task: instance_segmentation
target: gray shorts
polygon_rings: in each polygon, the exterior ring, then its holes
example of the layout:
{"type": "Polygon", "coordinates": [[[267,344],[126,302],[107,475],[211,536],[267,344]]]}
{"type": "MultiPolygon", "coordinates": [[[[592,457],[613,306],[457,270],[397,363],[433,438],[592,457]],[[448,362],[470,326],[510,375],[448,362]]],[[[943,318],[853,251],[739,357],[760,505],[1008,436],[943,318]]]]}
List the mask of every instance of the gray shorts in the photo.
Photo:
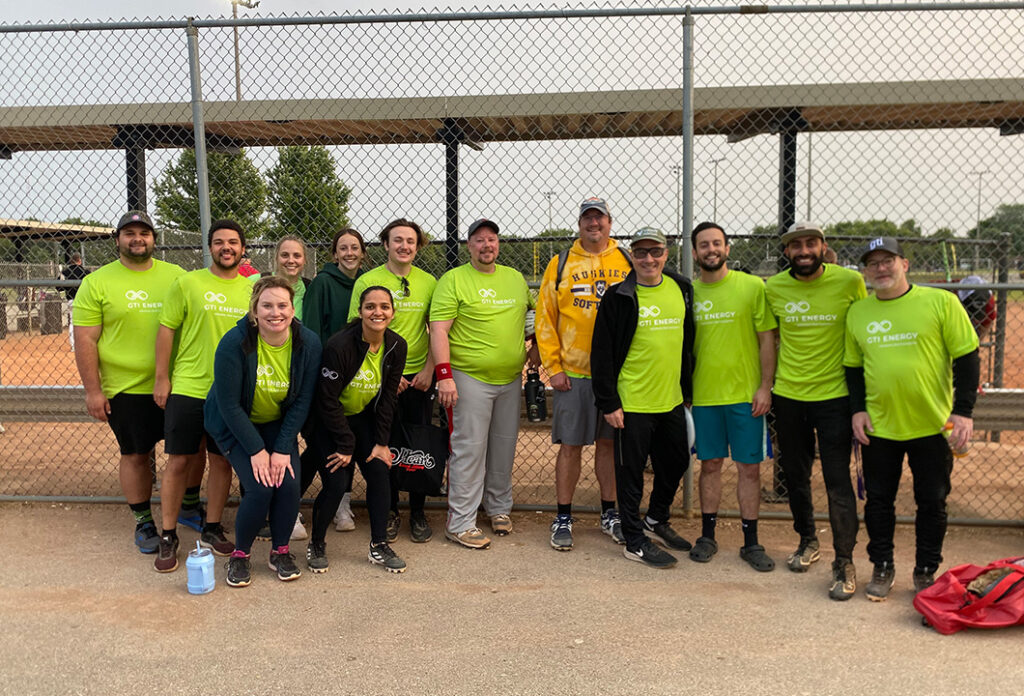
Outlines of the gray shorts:
{"type": "Polygon", "coordinates": [[[605,419],[595,404],[591,378],[570,377],[571,390],[567,391],[553,391],[553,418],[551,435],[552,443],[579,446],[594,444],[596,439],[612,439],[615,432],[605,419]]]}

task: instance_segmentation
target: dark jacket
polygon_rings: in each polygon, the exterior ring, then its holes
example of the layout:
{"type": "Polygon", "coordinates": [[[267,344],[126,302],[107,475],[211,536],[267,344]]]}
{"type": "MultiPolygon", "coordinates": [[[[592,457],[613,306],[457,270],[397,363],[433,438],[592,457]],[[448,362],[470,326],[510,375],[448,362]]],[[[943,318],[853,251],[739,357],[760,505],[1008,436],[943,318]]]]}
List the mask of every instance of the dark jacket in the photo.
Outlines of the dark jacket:
{"type": "MultiPolygon", "coordinates": [[[[220,341],[215,353],[214,381],[204,406],[205,427],[225,456],[238,446],[251,456],[265,448],[264,441],[250,418],[256,385],[258,356],[258,330],[245,315],[220,341]]],[[[292,348],[288,391],[282,404],[282,426],[272,451],[279,453],[290,453],[296,446],[298,435],[307,418],[314,397],[321,356],[321,344],[316,335],[294,319],[291,324],[292,348]]]]}
{"type": "MultiPolygon", "coordinates": [[[[610,413],[623,407],[617,389],[618,376],[627,356],[638,323],[639,307],[636,292],[637,280],[636,271],[631,271],[623,281],[607,290],[599,306],[596,318],[591,351],[592,384],[596,404],[603,413],[610,413]]],[[[663,276],[676,282],[682,292],[686,308],[683,326],[684,330],[680,382],[684,401],[689,404],[692,400],[692,373],[694,365],[693,350],[695,327],[693,316],[693,290],[691,281],[665,268],[663,276]]]]}
{"type": "MultiPolygon", "coordinates": [[[[353,322],[332,336],[324,347],[312,427],[321,430],[317,435],[332,444],[335,452],[345,455],[354,454],[355,437],[339,400],[344,389],[360,369],[369,347],[362,337],[362,326],[360,322],[353,322]]],[[[388,445],[399,385],[407,354],[407,345],[404,339],[395,332],[387,328],[381,348],[384,352],[381,361],[381,389],[366,408],[373,411],[376,443],[388,445]]]]}
{"type": "Polygon", "coordinates": [[[345,275],[335,263],[326,263],[307,288],[303,301],[302,313],[304,325],[318,335],[322,345],[326,345],[329,338],[346,324],[348,315],[352,290],[355,280],[345,275]]]}

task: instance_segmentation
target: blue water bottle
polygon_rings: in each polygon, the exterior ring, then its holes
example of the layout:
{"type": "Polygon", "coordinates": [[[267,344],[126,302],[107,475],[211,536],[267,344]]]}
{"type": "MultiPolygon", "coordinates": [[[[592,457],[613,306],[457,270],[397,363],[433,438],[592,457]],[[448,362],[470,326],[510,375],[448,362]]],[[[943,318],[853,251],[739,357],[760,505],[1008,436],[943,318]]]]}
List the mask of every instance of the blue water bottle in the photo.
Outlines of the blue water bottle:
{"type": "Polygon", "coordinates": [[[205,594],[211,592],[215,587],[214,559],[211,550],[202,548],[197,540],[195,550],[190,551],[186,562],[188,591],[192,594],[205,594]]]}

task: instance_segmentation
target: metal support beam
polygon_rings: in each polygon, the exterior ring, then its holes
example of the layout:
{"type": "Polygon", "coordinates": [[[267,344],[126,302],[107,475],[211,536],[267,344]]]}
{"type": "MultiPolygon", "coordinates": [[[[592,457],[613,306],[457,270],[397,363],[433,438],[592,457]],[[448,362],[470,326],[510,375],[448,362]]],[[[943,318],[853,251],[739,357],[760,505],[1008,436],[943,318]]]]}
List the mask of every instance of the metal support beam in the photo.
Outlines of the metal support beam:
{"type": "Polygon", "coordinates": [[[779,167],[779,188],[778,213],[779,233],[786,229],[796,221],[796,187],[797,165],[797,130],[785,130],[780,132],[779,167]]]}
{"type": "MultiPolygon", "coordinates": [[[[694,20],[691,9],[688,5],[683,19],[682,130],[682,147],[683,151],[682,168],[682,229],[676,243],[681,246],[680,253],[682,264],[682,274],[687,278],[693,278],[693,260],[691,253],[686,253],[683,241],[686,237],[686,233],[693,228],[694,188],[693,183],[694,137],[694,48],[693,44],[694,28],[694,20]]],[[[688,517],[694,509],[693,498],[693,466],[686,468],[683,480],[683,514],[688,517]]]]}
{"type": "MultiPolygon", "coordinates": [[[[203,116],[203,110],[198,41],[198,32],[190,17],[186,29],[188,45],[190,76],[190,86],[193,122],[193,127],[200,225],[200,233],[205,237],[211,223],[210,199],[206,149],[205,124],[203,116]]],[[[204,266],[212,265],[212,257],[208,246],[204,244],[203,249],[204,266]]]]}
{"type": "Polygon", "coordinates": [[[147,211],[146,163],[146,156],[145,149],[142,143],[134,139],[125,149],[126,195],[127,210],[134,210],[147,211]]]}
{"type": "Polygon", "coordinates": [[[459,144],[462,138],[462,134],[454,119],[447,118],[444,122],[444,126],[438,134],[445,147],[445,195],[446,205],[445,209],[446,229],[445,251],[446,269],[452,269],[458,264],[459,225],[459,172],[458,168],[459,156],[459,144]]]}

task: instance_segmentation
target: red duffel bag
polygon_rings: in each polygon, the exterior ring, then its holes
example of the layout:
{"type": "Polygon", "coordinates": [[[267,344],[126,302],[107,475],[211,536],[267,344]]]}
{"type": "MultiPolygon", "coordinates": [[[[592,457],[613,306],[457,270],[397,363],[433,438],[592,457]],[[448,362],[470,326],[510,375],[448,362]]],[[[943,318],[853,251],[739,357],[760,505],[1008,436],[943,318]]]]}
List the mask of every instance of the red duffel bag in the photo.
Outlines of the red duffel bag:
{"type": "Polygon", "coordinates": [[[999,560],[984,566],[966,564],[955,567],[941,575],[932,586],[921,591],[914,598],[913,605],[923,616],[926,622],[939,632],[948,635],[966,628],[999,628],[1024,624],[1024,556],[999,560]]]}

